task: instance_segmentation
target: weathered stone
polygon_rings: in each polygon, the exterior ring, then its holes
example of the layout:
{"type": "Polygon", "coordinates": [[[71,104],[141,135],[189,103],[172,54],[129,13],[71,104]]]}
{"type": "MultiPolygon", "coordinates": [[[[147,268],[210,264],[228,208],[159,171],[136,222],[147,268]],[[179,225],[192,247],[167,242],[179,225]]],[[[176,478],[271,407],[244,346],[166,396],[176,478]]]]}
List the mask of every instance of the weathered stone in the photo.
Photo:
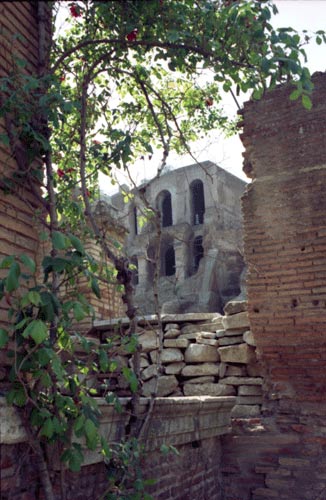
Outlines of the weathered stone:
{"type": "Polygon", "coordinates": [[[200,334],[201,338],[214,339],[216,339],[216,331],[212,332],[202,331],[200,331],[200,334]]]}
{"type": "Polygon", "coordinates": [[[265,499],[275,498],[279,499],[279,492],[275,490],[272,490],[268,488],[257,488],[253,490],[253,494],[255,499],[258,498],[267,498],[265,499]]]}
{"type": "Polygon", "coordinates": [[[197,344],[190,344],[185,352],[185,359],[186,363],[194,363],[213,362],[217,362],[219,359],[219,355],[216,347],[211,346],[207,345],[197,344]]]}
{"type": "Polygon", "coordinates": [[[224,307],[224,311],[225,315],[229,316],[232,315],[247,311],[247,301],[240,301],[234,300],[236,301],[231,301],[227,303],[224,307]]]}
{"type": "Polygon", "coordinates": [[[256,346],[256,343],[253,334],[251,330],[247,330],[243,335],[243,338],[246,343],[251,346],[256,346]]]}
{"type": "Polygon", "coordinates": [[[187,324],[182,326],[181,329],[181,333],[183,334],[187,334],[197,332],[199,332],[201,327],[200,326],[200,325],[196,323],[194,324],[190,323],[192,324],[187,324]]]}
{"type": "Polygon", "coordinates": [[[164,331],[167,332],[168,330],[175,329],[179,330],[179,324],[177,323],[167,323],[165,326],[164,331]]]}
{"type": "Polygon", "coordinates": [[[156,350],[152,351],[149,354],[151,362],[154,364],[158,362],[158,351],[156,350]]]}
{"type": "MultiPolygon", "coordinates": [[[[158,378],[157,383],[157,395],[162,397],[168,395],[172,393],[178,389],[178,381],[174,375],[163,375],[158,378]]],[[[145,397],[149,397],[155,392],[156,377],[144,382],[142,389],[142,393],[145,397]]]]}
{"type": "Polygon", "coordinates": [[[263,379],[259,377],[252,378],[250,377],[227,377],[223,379],[223,383],[225,384],[236,385],[262,385],[263,383],[263,379]]]}
{"type": "Polygon", "coordinates": [[[142,371],[141,376],[142,380],[147,380],[151,378],[157,374],[157,365],[155,364],[151,365],[150,365],[142,371]]]}
{"type": "Polygon", "coordinates": [[[235,394],[234,389],[229,386],[225,386],[224,384],[216,383],[192,384],[186,383],[183,387],[183,391],[185,396],[196,396],[200,395],[217,396],[227,396],[235,394]]]}
{"type": "Polygon", "coordinates": [[[238,395],[241,396],[257,396],[262,395],[262,388],[261,386],[253,385],[243,385],[238,388],[238,395]]]}
{"type": "MultiPolygon", "coordinates": [[[[145,368],[150,365],[149,364],[148,358],[146,353],[141,353],[140,358],[140,368],[145,368]]],[[[134,359],[130,358],[129,363],[129,364],[133,369],[134,367],[133,360],[134,359]]]]}
{"type": "Polygon", "coordinates": [[[201,313],[197,312],[188,312],[190,313],[179,314],[173,313],[175,314],[162,314],[161,319],[165,322],[181,322],[185,323],[190,321],[197,322],[211,321],[212,319],[216,317],[216,313],[204,312],[201,313]]]}
{"type": "Polygon", "coordinates": [[[221,362],[220,364],[219,371],[219,377],[222,378],[224,377],[226,372],[227,366],[225,363],[221,362]]]}
{"type": "Polygon", "coordinates": [[[241,329],[246,328],[250,326],[249,322],[248,313],[246,312],[240,312],[240,313],[232,315],[233,316],[227,316],[223,317],[222,322],[223,326],[226,330],[241,329]]]}
{"type": "Polygon", "coordinates": [[[194,332],[190,333],[180,334],[179,338],[185,338],[191,340],[197,340],[197,338],[201,338],[201,336],[199,332],[194,332]]]}
{"type": "Polygon", "coordinates": [[[258,362],[254,363],[251,363],[247,365],[247,372],[250,377],[253,377],[262,376],[262,365],[258,362]]]}
{"type": "Polygon", "coordinates": [[[217,339],[207,338],[200,337],[196,339],[196,342],[199,344],[208,345],[218,347],[219,343],[219,341],[217,339]]]}
{"type": "Polygon", "coordinates": [[[196,377],[189,379],[187,379],[186,383],[193,383],[197,384],[204,383],[212,383],[215,381],[215,377],[213,376],[204,376],[200,377],[196,377]]]}
{"type": "Polygon", "coordinates": [[[262,396],[238,396],[236,399],[236,404],[243,405],[261,405],[263,400],[262,401],[262,396]]]}
{"type": "Polygon", "coordinates": [[[228,337],[241,336],[243,342],[243,334],[244,328],[242,329],[235,329],[225,330],[225,336],[228,337]]]}
{"type": "Polygon", "coordinates": [[[152,330],[153,331],[146,331],[140,335],[139,336],[139,342],[141,346],[141,350],[144,352],[149,352],[159,347],[159,340],[157,332],[152,330]]]}
{"type": "Polygon", "coordinates": [[[226,362],[248,364],[253,362],[256,358],[254,349],[246,344],[243,343],[238,345],[223,347],[219,347],[218,350],[221,360],[221,361],[226,362]]]}
{"type": "Polygon", "coordinates": [[[218,327],[216,328],[221,328],[222,326],[222,320],[223,316],[221,315],[216,315],[216,316],[212,318],[211,322],[215,324],[218,327]]]}
{"type": "Polygon", "coordinates": [[[184,362],[177,362],[175,363],[171,363],[164,367],[165,374],[169,374],[173,375],[180,374],[185,364],[184,362]]]}
{"type": "Polygon", "coordinates": [[[255,417],[260,415],[260,406],[258,405],[240,405],[236,404],[233,408],[231,412],[231,417],[234,418],[240,418],[255,417]]]}
{"type": "Polygon", "coordinates": [[[187,348],[189,344],[189,340],[185,338],[177,338],[175,339],[166,339],[163,344],[164,346],[164,348],[187,348]]]}
{"type": "Polygon", "coordinates": [[[183,376],[190,377],[213,375],[217,376],[219,373],[219,364],[215,363],[202,363],[204,364],[192,365],[187,365],[183,368],[181,373],[183,376]]]}
{"type": "Polygon", "coordinates": [[[235,336],[224,337],[220,339],[219,340],[219,346],[233,345],[243,343],[243,337],[242,335],[240,335],[235,336]]]}
{"type": "MultiPolygon", "coordinates": [[[[215,333],[216,338],[220,338],[224,337],[226,333],[224,329],[222,330],[217,330],[215,333]]],[[[237,333],[238,335],[238,332],[237,333]]]]}
{"type": "Polygon", "coordinates": [[[179,349],[175,348],[166,348],[162,350],[161,357],[161,362],[164,364],[172,363],[177,362],[183,361],[184,359],[183,353],[179,349]]]}
{"type": "Polygon", "coordinates": [[[178,329],[172,329],[172,328],[164,332],[164,338],[166,339],[175,338],[179,336],[180,334],[180,330],[178,329]]]}
{"type": "Polygon", "coordinates": [[[242,376],[246,376],[247,374],[246,366],[232,365],[227,365],[225,374],[227,377],[232,376],[237,376],[241,377],[242,376]]]}
{"type": "MultiPolygon", "coordinates": [[[[198,329],[202,332],[209,332],[214,333],[219,329],[219,325],[216,323],[215,323],[209,322],[211,323],[206,323],[200,324],[200,329],[198,329]]],[[[222,327],[222,324],[221,325],[222,327]]]]}

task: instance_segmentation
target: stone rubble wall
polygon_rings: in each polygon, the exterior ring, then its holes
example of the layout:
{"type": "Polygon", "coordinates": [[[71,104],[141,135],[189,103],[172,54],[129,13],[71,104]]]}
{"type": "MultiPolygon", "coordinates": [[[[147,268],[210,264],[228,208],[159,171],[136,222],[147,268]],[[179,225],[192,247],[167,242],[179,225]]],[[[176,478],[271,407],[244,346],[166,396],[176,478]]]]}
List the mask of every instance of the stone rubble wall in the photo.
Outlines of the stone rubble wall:
{"type": "MultiPolygon", "coordinates": [[[[254,339],[250,330],[247,312],[247,303],[243,301],[234,301],[227,304],[225,308],[225,316],[209,313],[197,313],[163,316],[164,333],[163,348],[160,357],[162,369],[158,377],[159,362],[158,357],[159,335],[155,322],[149,323],[138,331],[141,348],[141,367],[142,395],[149,398],[154,392],[157,384],[157,396],[236,396],[236,404],[232,411],[232,417],[254,417],[260,415],[262,400],[262,368],[257,359],[254,339]]],[[[127,395],[127,384],[118,370],[110,379],[113,389],[120,395],[127,395]]],[[[120,367],[132,364],[130,359],[120,354],[117,359],[120,367]]],[[[112,336],[112,331],[106,330],[103,335],[104,339],[112,336]]]]}

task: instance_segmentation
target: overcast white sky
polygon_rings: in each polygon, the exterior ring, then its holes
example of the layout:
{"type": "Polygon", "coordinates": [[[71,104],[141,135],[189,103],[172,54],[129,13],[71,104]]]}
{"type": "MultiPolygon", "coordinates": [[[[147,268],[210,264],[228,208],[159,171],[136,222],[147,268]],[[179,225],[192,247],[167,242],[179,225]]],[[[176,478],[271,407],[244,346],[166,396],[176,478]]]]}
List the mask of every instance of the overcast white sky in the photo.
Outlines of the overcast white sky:
{"type": "MultiPolygon", "coordinates": [[[[299,31],[305,30],[312,31],[316,31],[322,29],[326,30],[326,0],[274,0],[279,11],[278,15],[274,16],[272,22],[275,27],[291,27],[299,31]]],[[[226,170],[246,180],[246,176],[242,173],[242,145],[240,139],[236,136],[229,139],[225,139],[216,132],[209,140],[199,145],[195,149],[197,159],[202,161],[207,160],[213,161],[226,170]]],[[[307,65],[311,72],[326,70],[326,44],[318,46],[313,39],[306,48],[308,59],[307,65]]],[[[159,156],[155,157],[150,161],[145,162],[139,161],[133,170],[136,182],[139,183],[145,178],[150,179],[155,173],[155,165],[157,165],[159,160],[159,156]]],[[[179,158],[175,156],[170,156],[168,163],[174,168],[183,167],[194,162],[190,157],[186,157],[179,158]]],[[[225,104],[229,111],[236,113],[236,107],[232,99],[228,99],[225,104]]],[[[101,181],[101,188],[105,191],[112,191],[112,186],[106,181],[101,181]]],[[[119,183],[128,182],[120,175],[119,183]]]]}

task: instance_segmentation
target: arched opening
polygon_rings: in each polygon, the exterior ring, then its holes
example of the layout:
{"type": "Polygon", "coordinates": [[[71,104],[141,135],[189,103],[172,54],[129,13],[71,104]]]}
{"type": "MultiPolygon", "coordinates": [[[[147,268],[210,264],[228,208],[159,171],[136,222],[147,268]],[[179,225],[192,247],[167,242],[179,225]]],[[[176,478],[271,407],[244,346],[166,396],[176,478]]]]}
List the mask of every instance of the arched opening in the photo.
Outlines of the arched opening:
{"type": "Polygon", "coordinates": [[[175,253],[174,249],[172,245],[171,245],[166,248],[164,255],[164,275],[167,276],[171,276],[175,275],[176,270],[175,259],[175,253]]]}
{"type": "Polygon", "coordinates": [[[161,221],[162,227],[167,227],[172,225],[173,224],[172,215],[172,210],[171,195],[169,191],[165,190],[164,190],[157,196],[156,203],[157,209],[160,211],[161,215],[161,221]]]}
{"type": "Polygon", "coordinates": [[[138,207],[134,206],[132,212],[133,224],[134,234],[137,235],[138,233],[138,229],[137,212],[137,208],[138,207]]]}
{"type": "Polygon", "coordinates": [[[139,284],[139,280],[138,265],[138,260],[136,256],[133,256],[130,260],[132,275],[132,284],[135,286],[139,284]]]}
{"type": "Polygon", "coordinates": [[[204,222],[205,205],[204,192],[203,184],[201,180],[196,180],[190,185],[191,203],[192,225],[196,225],[203,224],[204,222]]]}
{"type": "Polygon", "coordinates": [[[193,246],[193,272],[196,273],[199,267],[200,260],[202,259],[204,255],[203,240],[202,236],[198,236],[194,239],[193,246]]]}

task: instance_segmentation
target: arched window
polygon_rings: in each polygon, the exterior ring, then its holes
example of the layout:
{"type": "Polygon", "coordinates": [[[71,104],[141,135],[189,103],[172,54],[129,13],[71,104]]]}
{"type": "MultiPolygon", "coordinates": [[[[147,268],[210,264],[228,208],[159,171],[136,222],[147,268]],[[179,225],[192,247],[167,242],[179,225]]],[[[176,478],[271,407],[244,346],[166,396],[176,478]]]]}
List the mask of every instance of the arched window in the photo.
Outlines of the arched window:
{"type": "Polygon", "coordinates": [[[204,220],[205,207],[204,190],[202,181],[196,180],[190,185],[191,204],[192,224],[195,225],[203,224],[204,220]]]}
{"type": "Polygon", "coordinates": [[[203,241],[202,236],[199,236],[194,239],[193,246],[193,272],[196,273],[199,267],[200,260],[203,258],[204,254],[204,249],[202,245],[203,241]]]}
{"type": "Polygon", "coordinates": [[[133,224],[134,234],[137,235],[138,233],[138,229],[137,212],[137,208],[138,207],[134,206],[132,212],[133,224]]]}
{"type": "Polygon", "coordinates": [[[138,260],[136,256],[133,256],[130,260],[132,275],[132,284],[134,285],[138,285],[139,283],[138,264],[138,260]]]}
{"type": "Polygon", "coordinates": [[[171,245],[166,248],[164,256],[164,275],[167,276],[171,276],[175,275],[176,270],[175,261],[175,253],[174,249],[172,245],[171,245]]]}
{"type": "Polygon", "coordinates": [[[157,209],[160,211],[161,215],[161,221],[162,227],[167,227],[172,225],[173,224],[172,217],[172,210],[171,195],[169,191],[165,190],[164,190],[157,196],[156,203],[157,209]]]}

